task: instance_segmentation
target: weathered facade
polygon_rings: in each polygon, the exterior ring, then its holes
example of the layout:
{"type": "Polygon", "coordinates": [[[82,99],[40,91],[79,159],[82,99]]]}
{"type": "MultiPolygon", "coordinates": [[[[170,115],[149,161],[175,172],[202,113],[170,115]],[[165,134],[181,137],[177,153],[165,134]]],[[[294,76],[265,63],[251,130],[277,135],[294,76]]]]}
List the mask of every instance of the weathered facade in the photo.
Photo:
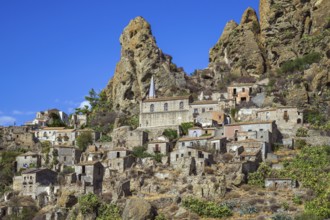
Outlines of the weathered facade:
{"type": "Polygon", "coordinates": [[[15,167],[16,171],[17,172],[21,170],[21,169],[25,169],[33,167],[34,168],[39,168],[41,165],[41,156],[37,153],[35,153],[30,151],[16,157],[15,167]]]}
{"type": "Polygon", "coordinates": [[[98,194],[102,192],[102,185],[104,173],[104,167],[101,162],[97,161],[88,161],[86,162],[82,162],[78,164],[75,165],[75,172],[77,176],[77,182],[78,186],[80,186],[82,191],[85,193],[89,192],[98,194]]]}
{"type": "Polygon", "coordinates": [[[54,148],[56,149],[58,154],[57,159],[59,163],[68,166],[73,166],[80,161],[81,153],[81,151],[74,146],[58,146],[54,148]]]}
{"type": "Polygon", "coordinates": [[[159,127],[178,125],[185,122],[190,122],[190,116],[189,105],[191,101],[191,97],[187,96],[180,97],[171,97],[155,98],[151,98],[144,100],[140,103],[140,126],[138,127],[145,128],[159,127]]]}
{"type": "Polygon", "coordinates": [[[21,185],[21,195],[26,196],[30,196],[34,199],[38,199],[36,198],[41,194],[45,193],[48,195],[54,194],[57,187],[54,186],[57,184],[57,173],[49,169],[29,169],[22,172],[21,185]]]}
{"type": "Polygon", "coordinates": [[[157,140],[153,140],[155,141],[151,141],[148,143],[147,152],[151,154],[155,154],[159,153],[165,155],[167,155],[169,153],[170,149],[170,143],[167,141],[157,140]]]}
{"type": "Polygon", "coordinates": [[[228,99],[235,99],[236,104],[239,104],[243,102],[249,102],[251,98],[250,95],[252,92],[252,88],[253,84],[233,84],[227,87],[228,96],[228,99]]]}

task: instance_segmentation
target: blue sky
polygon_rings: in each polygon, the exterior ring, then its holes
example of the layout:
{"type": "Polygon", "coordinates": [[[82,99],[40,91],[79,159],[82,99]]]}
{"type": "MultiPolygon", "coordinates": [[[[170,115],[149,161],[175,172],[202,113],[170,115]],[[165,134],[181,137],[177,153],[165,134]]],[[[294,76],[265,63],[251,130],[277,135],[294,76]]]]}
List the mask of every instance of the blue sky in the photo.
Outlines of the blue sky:
{"type": "Polygon", "coordinates": [[[122,31],[129,21],[137,16],[143,16],[150,24],[158,45],[164,52],[171,55],[174,63],[183,68],[188,74],[197,69],[205,68],[208,64],[208,51],[218,40],[226,23],[230,20],[239,21],[245,9],[250,6],[258,11],[259,0],[233,0],[229,1],[215,0],[198,1],[194,0],[173,0],[159,1],[145,0],[135,1],[101,0],[31,0],[27,1],[11,0],[0,0],[0,93],[0,125],[22,124],[26,121],[33,119],[36,111],[45,110],[51,108],[58,108],[68,113],[81,104],[91,87],[98,91],[104,88],[114,72],[116,63],[120,60],[120,49],[119,38],[122,31]]]}

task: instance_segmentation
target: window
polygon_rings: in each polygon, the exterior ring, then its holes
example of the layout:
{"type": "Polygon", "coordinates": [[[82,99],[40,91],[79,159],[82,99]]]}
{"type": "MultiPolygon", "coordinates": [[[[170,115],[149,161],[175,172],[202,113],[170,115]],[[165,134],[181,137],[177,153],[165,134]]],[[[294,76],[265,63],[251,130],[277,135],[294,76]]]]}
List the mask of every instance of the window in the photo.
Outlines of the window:
{"type": "Polygon", "coordinates": [[[117,152],[117,158],[120,158],[120,152],[117,152]]]}
{"type": "Polygon", "coordinates": [[[242,92],[245,92],[245,88],[242,88],[242,92]]]}
{"type": "Polygon", "coordinates": [[[194,110],[194,113],[198,113],[198,109],[196,107],[194,110]]]}
{"type": "Polygon", "coordinates": [[[188,156],[191,156],[191,152],[188,152],[188,156]]]}
{"type": "Polygon", "coordinates": [[[150,107],[150,112],[154,112],[154,104],[151,104],[150,107]]]}
{"type": "Polygon", "coordinates": [[[249,93],[252,93],[252,87],[249,88],[249,93]]]}
{"type": "Polygon", "coordinates": [[[205,108],[202,108],[202,113],[206,112],[205,111],[205,108]]]}
{"type": "Polygon", "coordinates": [[[183,155],[185,154],[181,154],[181,157],[185,156],[183,155]]]}
{"type": "Polygon", "coordinates": [[[185,142],[182,142],[182,147],[186,146],[185,145],[185,142]]]}
{"type": "Polygon", "coordinates": [[[168,103],[165,103],[164,106],[164,111],[168,111],[168,103]]]}
{"type": "Polygon", "coordinates": [[[63,160],[66,161],[66,156],[64,156],[63,160]]]}
{"type": "Polygon", "coordinates": [[[213,108],[209,108],[209,111],[213,111],[213,108]]]}
{"type": "Polygon", "coordinates": [[[179,109],[184,109],[184,104],[185,103],[181,102],[179,104],[179,109]]]}

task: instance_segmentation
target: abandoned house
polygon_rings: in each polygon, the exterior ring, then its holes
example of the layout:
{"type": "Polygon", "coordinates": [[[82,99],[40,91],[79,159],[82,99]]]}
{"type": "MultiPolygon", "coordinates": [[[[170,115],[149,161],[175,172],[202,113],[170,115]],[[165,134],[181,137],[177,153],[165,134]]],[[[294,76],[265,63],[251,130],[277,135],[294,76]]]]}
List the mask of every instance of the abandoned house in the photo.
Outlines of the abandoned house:
{"type": "Polygon", "coordinates": [[[207,152],[205,151],[199,150],[189,147],[185,148],[183,148],[175,150],[170,153],[170,164],[175,168],[180,168],[182,165],[187,159],[190,160],[192,159],[194,161],[197,171],[197,172],[201,172],[204,170],[205,166],[211,166],[214,162],[212,153],[207,152]]]}
{"type": "Polygon", "coordinates": [[[39,168],[41,165],[41,156],[37,153],[36,153],[29,151],[16,157],[15,166],[15,171],[18,172],[22,169],[35,168],[39,168]]]}
{"type": "Polygon", "coordinates": [[[59,163],[68,166],[73,166],[80,161],[81,154],[81,150],[80,150],[74,146],[56,146],[55,149],[57,149],[58,155],[57,159],[59,163]]]}
{"type": "Polygon", "coordinates": [[[225,125],[224,128],[224,134],[227,139],[228,139],[236,141],[246,139],[254,139],[265,142],[269,145],[273,144],[274,143],[278,140],[279,136],[279,135],[275,121],[262,121],[258,122],[243,122],[225,125]]]}
{"type": "Polygon", "coordinates": [[[45,194],[48,196],[55,193],[58,188],[56,185],[57,185],[57,173],[49,169],[45,169],[31,168],[33,169],[28,169],[22,172],[21,176],[15,177],[14,178],[13,186],[14,190],[18,190],[21,191],[21,195],[24,196],[30,196],[34,199],[38,199],[36,198],[41,194],[45,194]]]}
{"type": "Polygon", "coordinates": [[[131,155],[131,151],[125,148],[115,148],[115,149],[108,151],[107,156],[108,160],[104,162],[107,162],[105,163],[109,170],[113,171],[124,172],[126,169],[131,168],[132,165],[135,161],[135,157],[131,155]]]}
{"type": "Polygon", "coordinates": [[[170,145],[169,141],[165,140],[153,140],[148,143],[147,152],[151,154],[155,154],[159,153],[165,155],[167,155],[169,153],[170,149],[170,145]]]}
{"type": "Polygon", "coordinates": [[[243,102],[249,102],[251,98],[252,88],[254,84],[246,83],[247,84],[236,83],[227,87],[228,97],[228,99],[235,99],[236,104],[239,104],[243,102]]]}
{"type": "Polygon", "coordinates": [[[86,161],[75,165],[75,171],[77,178],[77,184],[84,193],[89,193],[89,192],[98,194],[102,192],[102,185],[104,172],[104,168],[101,162],[97,161],[86,161]]]}

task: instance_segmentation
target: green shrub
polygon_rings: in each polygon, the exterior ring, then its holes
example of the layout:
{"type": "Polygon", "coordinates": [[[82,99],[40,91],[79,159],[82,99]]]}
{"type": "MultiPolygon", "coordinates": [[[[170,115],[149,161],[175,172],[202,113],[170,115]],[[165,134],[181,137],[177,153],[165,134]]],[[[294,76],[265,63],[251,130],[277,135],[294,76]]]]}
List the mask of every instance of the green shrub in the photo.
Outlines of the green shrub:
{"type": "Polygon", "coordinates": [[[168,139],[172,141],[173,140],[179,137],[178,136],[178,135],[176,130],[172,129],[165,129],[163,133],[163,135],[167,137],[168,139]]]}
{"type": "Polygon", "coordinates": [[[99,207],[98,212],[98,216],[96,220],[120,220],[121,218],[119,209],[116,205],[112,204],[103,204],[99,207]]]}
{"type": "Polygon", "coordinates": [[[86,132],[82,132],[77,138],[76,140],[77,144],[77,145],[81,151],[85,151],[88,146],[93,143],[93,137],[91,132],[87,131],[86,132]]]}
{"type": "Polygon", "coordinates": [[[297,149],[301,149],[305,146],[307,145],[306,141],[302,139],[296,139],[294,143],[295,148],[297,149]]]}
{"type": "Polygon", "coordinates": [[[102,135],[102,136],[99,140],[99,142],[111,142],[112,141],[112,137],[107,135],[102,135]]]}
{"type": "Polygon", "coordinates": [[[78,198],[78,202],[81,213],[85,215],[85,214],[92,213],[96,213],[98,208],[101,204],[100,200],[96,195],[92,193],[87,193],[89,194],[82,195],[82,196],[78,198]]]}
{"type": "Polygon", "coordinates": [[[302,203],[302,200],[300,196],[295,196],[293,199],[293,203],[299,205],[303,204],[302,203]]]}
{"type": "Polygon", "coordinates": [[[167,220],[167,219],[164,214],[160,213],[162,214],[157,215],[155,219],[156,220],[167,220]]]}
{"type": "Polygon", "coordinates": [[[312,109],[308,110],[305,110],[304,113],[304,121],[311,124],[312,125],[316,126],[320,126],[324,124],[325,124],[326,120],[325,116],[318,110],[316,109],[312,109]]]}
{"type": "Polygon", "coordinates": [[[188,198],[183,200],[182,205],[186,208],[194,212],[203,217],[216,218],[228,217],[232,215],[232,212],[227,206],[223,205],[219,205],[213,202],[208,201],[204,201],[194,198],[188,198]]]}
{"type": "Polygon", "coordinates": [[[316,52],[311,52],[313,53],[308,54],[290,61],[285,62],[280,68],[278,71],[278,73],[282,73],[293,72],[297,70],[301,71],[307,68],[307,66],[313,63],[319,62],[321,60],[322,56],[321,54],[316,52]]]}
{"type": "Polygon", "coordinates": [[[308,130],[305,128],[301,127],[297,130],[296,135],[298,137],[307,137],[308,135],[308,130]]]}
{"type": "Polygon", "coordinates": [[[269,177],[271,175],[272,171],[271,167],[269,167],[265,162],[261,163],[257,171],[256,172],[250,173],[248,175],[248,183],[249,185],[253,185],[261,187],[264,187],[265,183],[265,178],[269,177]]]}
{"type": "Polygon", "coordinates": [[[193,127],[194,125],[194,123],[192,122],[188,122],[186,123],[182,123],[181,125],[182,133],[185,135],[189,134],[188,133],[188,129],[193,127]]]}
{"type": "Polygon", "coordinates": [[[146,152],[147,150],[147,148],[143,146],[137,146],[139,147],[134,147],[132,153],[132,155],[138,158],[142,158],[151,157],[152,155],[146,152]]]}
{"type": "Polygon", "coordinates": [[[318,147],[304,147],[300,152],[285,168],[284,172],[290,177],[297,180],[301,183],[303,187],[310,189],[315,193],[316,197],[310,201],[305,203],[305,211],[306,213],[324,218],[330,218],[330,204],[329,200],[330,196],[330,176],[328,170],[330,166],[330,146],[320,146],[318,147]]]}

